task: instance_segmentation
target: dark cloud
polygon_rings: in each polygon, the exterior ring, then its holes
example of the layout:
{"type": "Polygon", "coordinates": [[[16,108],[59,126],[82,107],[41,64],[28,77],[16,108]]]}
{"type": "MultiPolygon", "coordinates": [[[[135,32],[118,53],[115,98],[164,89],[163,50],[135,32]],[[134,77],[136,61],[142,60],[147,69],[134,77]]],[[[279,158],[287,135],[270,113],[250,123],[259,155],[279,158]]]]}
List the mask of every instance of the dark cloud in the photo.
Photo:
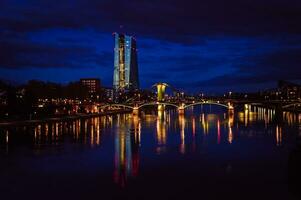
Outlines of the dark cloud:
{"type": "Polygon", "coordinates": [[[140,76],[142,79],[143,80],[148,79],[146,78],[150,78],[151,80],[156,82],[161,80],[166,79],[168,78],[168,74],[164,73],[156,72],[149,72],[145,73],[146,72],[142,73],[141,72],[140,76]]]}
{"type": "Polygon", "coordinates": [[[73,1],[63,0],[59,3],[47,0],[42,1],[28,1],[26,5],[20,1],[7,1],[0,9],[4,14],[0,15],[0,23],[3,28],[18,31],[36,31],[41,29],[58,28],[74,28],[76,29],[88,27],[107,32],[115,31],[121,23],[124,27],[124,31],[139,35],[155,37],[164,40],[170,40],[186,44],[195,44],[199,39],[199,35],[225,34],[230,35],[247,35],[270,34],[287,33],[301,34],[301,28],[298,23],[301,21],[301,2],[296,0],[289,0],[285,1],[275,0],[247,0],[243,1],[239,0],[230,0],[226,1],[222,0],[201,1],[189,0],[185,1],[177,0],[168,0],[164,1],[158,0],[149,1],[141,0],[105,0],[101,1],[95,0],[90,1],[80,0],[73,1]],[[17,13],[11,18],[11,13],[17,13]]]}
{"type": "Polygon", "coordinates": [[[193,54],[174,56],[163,56],[160,58],[160,62],[164,62],[168,63],[168,67],[166,67],[167,72],[168,71],[179,72],[186,72],[193,71],[204,72],[217,67],[226,62],[226,60],[217,57],[213,58],[208,58],[200,53],[198,54],[193,54]]]}
{"type": "Polygon", "coordinates": [[[221,75],[211,79],[197,82],[193,84],[200,87],[209,86],[225,86],[246,85],[263,83],[268,82],[275,82],[282,79],[292,80],[296,80],[301,79],[301,72],[300,68],[301,62],[301,49],[293,49],[287,50],[288,49],[279,51],[262,55],[255,57],[250,57],[246,58],[248,65],[243,65],[237,66],[237,72],[230,74],[221,75]]]}
{"type": "Polygon", "coordinates": [[[82,68],[100,66],[110,66],[113,58],[111,53],[107,52],[97,53],[94,48],[74,45],[61,46],[54,44],[44,44],[34,43],[26,41],[0,41],[0,68],[10,68],[8,69],[17,68],[28,68],[32,67],[43,68],[82,68]]]}

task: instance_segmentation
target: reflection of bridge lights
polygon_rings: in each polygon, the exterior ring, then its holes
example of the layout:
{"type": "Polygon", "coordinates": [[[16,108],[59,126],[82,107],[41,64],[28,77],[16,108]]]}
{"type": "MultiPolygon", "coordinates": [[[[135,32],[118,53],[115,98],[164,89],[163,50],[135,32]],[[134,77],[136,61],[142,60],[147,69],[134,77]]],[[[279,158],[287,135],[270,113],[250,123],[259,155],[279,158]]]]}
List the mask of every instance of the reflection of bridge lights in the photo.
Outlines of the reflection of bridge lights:
{"type": "Polygon", "coordinates": [[[9,140],[9,132],[10,131],[6,130],[6,144],[8,144],[9,140]]]}
{"type": "Polygon", "coordinates": [[[282,127],[279,127],[277,124],[276,129],[276,145],[279,146],[282,144],[282,127]]]}
{"type": "Polygon", "coordinates": [[[202,113],[200,119],[200,120],[202,124],[203,132],[206,136],[208,134],[209,130],[209,125],[208,121],[205,120],[205,115],[206,114],[202,113]]]}
{"type": "Polygon", "coordinates": [[[94,145],[94,119],[92,118],[91,128],[90,133],[90,144],[92,148],[94,145]]]}
{"type": "Polygon", "coordinates": [[[220,121],[218,118],[217,123],[217,144],[220,144],[221,138],[220,125],[220,121]]]}
{"type": "Polygon", "coordinates": [[[228,141],[231,145],[232,144],[233,138],[232,128],[229,124],[228,127],[228,141]]]}
{"type": "Polygon", "coordinates": [[[162,115],[164,115],[162,111],[158,111],[158,116],[156,124],[157,133],[157,137],[158,145],[165,145],[166,143],[166,125],[164,120],[164,116],[162,115]]]}
{"type": "Polygon", "coordinates": [[[238,119],[240,123],[244,123],[245,117],[244,118],[245,114],[244,112],[239,112],[238,115],[238,119]]]}
{"type": "Polygon", "coordinates": [[[244,117],[245,127],[249,126],[248,125],[249,117],[249,111],[247,108],[244,112],[244,117]]]}
{"type": "Polygon", "coordinates": [[[81,128],[81,121],[79,120],[77,120],[76,125],[76,138],[78,141],[79,137],[79,136],[81,128]]]}
{"type": "Polygon", "coordinates": [[[99,145],[100,143],[100,128],[97,128],[97,133],[96,140],[96,144],[99,145]]]}
{"type": "Polygon", "coordinates": [[[233,115],[229,115],[228,124],[228,141],[231,145],[232,144],[233,138],[232,128],[234,119],[234,116],[233,115]]]}
{"type": "Polygon", "coordinates": [[[228,122],[231,127],[233,126],[234,120],[234,115],[230,113],[228,117],[228,122]]]}
{"type": "Polygon", "coordinates": [[[51,129],[51,134],[52,132],[51,137],[51,141],[55,140],[54,139],[55,129],[55,124],[52,124],[51,129]]]}
{"type": "Polygon", "coordinates": [[[46,140],[48,138],[49,130],[48,124],[46,122],[45,126],[45,130],[46,140]]]}
{"type": "Polygon", "coordinates": [[[196,133],[196,128],[195,117],[193,117],[192,120],[192,133],[194,137],[196,133]]]}
{"type": "Polygon", "coordinates": [[[179,115],[179,119],[180,133],[181,140],[180,149],[180,153],[184,154],[185,152],[185,119],[183,115],[179,115]]]}
{"type": "Polygon", "coordinates": [[[37,141],[37,127],[35,127],[34,130],[34,140],[36,144],[37,141]]]}

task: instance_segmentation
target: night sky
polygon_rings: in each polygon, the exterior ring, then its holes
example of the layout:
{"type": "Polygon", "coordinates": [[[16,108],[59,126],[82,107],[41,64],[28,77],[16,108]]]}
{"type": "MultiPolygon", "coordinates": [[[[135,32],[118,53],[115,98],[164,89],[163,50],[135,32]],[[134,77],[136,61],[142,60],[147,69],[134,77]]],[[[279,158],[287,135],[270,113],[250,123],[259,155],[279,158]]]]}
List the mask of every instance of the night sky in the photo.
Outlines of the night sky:
{"type": "Polygon", "coordinates": [[[192,92],[201,92],[220,93],[228,91],[253,91],[275,87],[277,80],[282,79],[299,82],[301,78],[301,0],[295,0],[187,0],[183,1],[177,0],[68,0],[55,1],[51,0],[0,0],[0,78],[17,83],[23,83],[31,79],[37,79],[65,83],[78,80],[83,77],[99,77],[105,86],[111,86],[113,74],[113,53],[114,43],[112,32],[121,32],[133,35],[137,38],[140,83],[142,88],[149,88],[154,82],[167,82],[177,88],[192,92]]]}

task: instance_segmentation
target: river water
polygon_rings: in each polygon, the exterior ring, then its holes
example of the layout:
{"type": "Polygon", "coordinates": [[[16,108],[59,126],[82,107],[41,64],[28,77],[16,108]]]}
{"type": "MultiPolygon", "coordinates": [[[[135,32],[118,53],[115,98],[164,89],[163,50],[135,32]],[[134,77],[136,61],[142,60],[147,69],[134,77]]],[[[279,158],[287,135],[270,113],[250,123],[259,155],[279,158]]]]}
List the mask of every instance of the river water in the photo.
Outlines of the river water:
{"type": "Polygon", "coordinates": [[[34,199],[168,199],[215,199],[219,198],[234,199],[299,199],[300,195],[297,181],[301,181],[299,170],[301,170],[300,157],[301,114],[283,113],[281,117],[276,117],[274,110],[256,107],[251,107],[247,110],[236,108],[233,114],[217,106],[197,106],[185,111],[185,116],[179,116],[175,110],[147,114],[143,113],[138,117],[131,114],[122,114],[70,121],[46,123],[22,127],[0,127],[0,196],[4,199],[19,199],[24,197],[34,199]]]}

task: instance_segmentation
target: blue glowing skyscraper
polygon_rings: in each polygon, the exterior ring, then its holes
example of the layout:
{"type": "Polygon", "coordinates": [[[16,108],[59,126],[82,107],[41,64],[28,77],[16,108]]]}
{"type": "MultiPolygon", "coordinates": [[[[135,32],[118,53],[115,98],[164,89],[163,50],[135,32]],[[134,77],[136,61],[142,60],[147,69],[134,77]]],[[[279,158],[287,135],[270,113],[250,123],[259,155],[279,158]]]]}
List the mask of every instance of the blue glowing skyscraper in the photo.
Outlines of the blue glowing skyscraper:
{"type": "Polygon", "coordinates": [[[138,68],[137,58],[136,39],[131,36],[126,35],[122,34],[114,33],[115,40],[114,57],[114,67],[113,88],[116,90],[132,90],[139,89],[138,68]]]}

